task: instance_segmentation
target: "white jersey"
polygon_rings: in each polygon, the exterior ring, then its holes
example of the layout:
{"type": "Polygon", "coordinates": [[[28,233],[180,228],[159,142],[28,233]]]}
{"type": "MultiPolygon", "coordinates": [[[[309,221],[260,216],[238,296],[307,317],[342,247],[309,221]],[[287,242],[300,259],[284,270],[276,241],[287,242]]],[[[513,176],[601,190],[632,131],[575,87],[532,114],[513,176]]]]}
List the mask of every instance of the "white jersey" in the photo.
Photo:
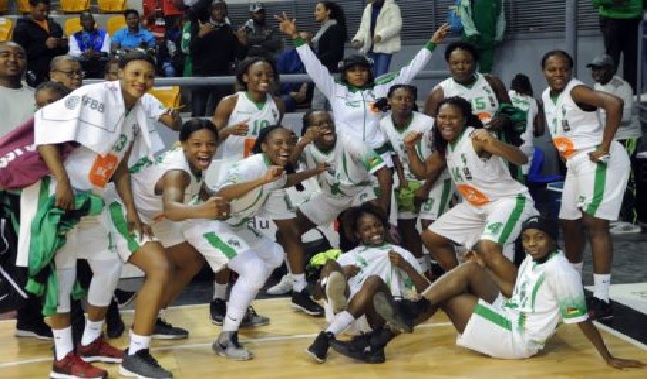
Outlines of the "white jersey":
{"type": "Polygon", "coordinates": [[[378,154],[382,154],[386,139],[379,127],[379,121],[385,115],[374,107],[376,99],[387,96],[389,88],[397,84],[405,84],[411,82],[418,73],[426,66],[432,55],[433,46],[429,43],[419,51],[409,64],[398,71],[384,76],[378,79],[373,87],[365,88],[354,88],[337,81],[321,63],[309,45],[298,39],[296,40],[297,52],[304,64],[307,73],[313,80],[317,87],[326,97],[331,105],[336,126],[339,134],[344,134],[364,142],[371,148],[376,149],[378,154]]]}
{"type": "Polygon", "coordinates": [[[522,167],[524,174],[528,174],[528,168],[531,164],[534,151],[534,121],[539,111],[537,100],[530,96],[520,94],[514,90],[510,90],[508,93],[513,106],[526,113],[526,126],[524,131],[520,136],[523,141],[522,145],[518,148],[527,156],[529,160],[528,164],[523,165],[522,167]]]}
{"type": "Polygon", "coordinates": [[[467,126],[454,144],[448,143],[446,157],[447,167],[458,191],[467,202],[474,206],[483,206],[499,199],[514,197],[521,195],[529,196],[527,188],[512,178],[508,169],[507,162],[499,156],[492,156],[488,158],[481,158],[476,154],[470,136],[475,129],[467,126]]]}
{"type": "Polygon", "coordinates": [[[530,255],[526,256],[519,269],[512,297],[505,303],[504,307],[518,312],[518,320],[513,320],[514,328],[519,331],[527,345],[538,350],[542,348],[547,340],[554,332],[560,322],[575,323],[584,321],[588,318],[585,299],[580,275],[573,268],[561,251],[554,251],[544,263],[535,263],[530,255]]]}
{"type": "Polygon", "coordinates": [[[186,159],[183,149],[179,147],[168,151],[158,157],[154,162],[147,158],[142,159],[137,164],[130,168],[132,185],[132,190],[137,210],[146,217],[154,221],[159,221],[163,219],[163,204],[161,195],[156,194],[155,188],[158,181],[168,172],[173,170],[177,170],[185,172],[190,176],[190,183],[185,192],[184,203],[188,203],[193,199],[198,196],[203,183],[203,178],[194,175],[186,159]]]}
{"type": "Polygon", "coordinates": [[[361,245],[358,247],[343,254],[337,259],[337,263],[341,266],[354,265],[359,267],[359,272],[354,276],[348,279],[351,297],[357,293],[361,288],[366,278],[372,275],[377,275],[385,282],[390,289],[393,296],[400,297],[412,292],[416,292],[414,283],[402,269],[394,267],[389,259],[388,255],[389,251],[393,250],[399,254],[418,272],[422,274],[422,269],[414,256],[408,251],[399,246],[388,244],[377,247],[369,247],[361,245]]]}
{"type": "MultiPolygon", "coordinates": [[[[230,218],[225,221],[228,224],[235,227],[243,226],[262,209],[267,199],[272,191],[283,188],[287,182],[287,174],[284,174],[282,178],[258,187],[239,198],[233,199],[230,203],[230,218]]],[[[260,178],[264,176],[271,164],[267,159],[264,154],[256,154],[234,163],[225,174],[218,182],[215,187],[216,191],[233,184],[238,184],[252,181],[260,178]]]]}
{"type": "MultiPolygon", "coordinates": [[[[621,123],[614,137],[617,140],[623,140],[641,137],[641,127],[640,122],[634,102],[633,91],[629,83],[615,75],[607,84],[603,85],[596,82],[593,87],[594,90],[612,94],[622,99],[624,103],[621,123]]],[[[606,125],[606,112],[600,108],[598,109],[600,120],[602,125],[606,125]]]]}
{"type": "Polygon", "coordinates": [[[246,92],[242,91],[232,95],[237,97],[236,104],[229,118],[227,127],[245,122],[249,125],[249,130],[247,136],[229,135],[223,142],[220,147],[224,159],[238,160],[244,158],[245,152],[246,140],[249,140],[248,144],[252,145],[261,130],[269,126],[278,124],[280,120],[280,113],[278,108],[271,95],[267,95],[266,101],[262,104],[253,102],[248,96],[246,92]]]}
{"type": "Polygon", "coordinates": [[[556,99],[550,96],[550,87],[545,89],[542,96],[547,125],[549,126],[554,145],[562,157],[567,159],[574,155],[579,151],[594,148],[602,142],[603,129],[599,121],[597,111],[583,111],[574,101],[571,96],[571,92],[575,86],[586,85],[576,79],[572,79],[566,86],[556,99]]]}
{"type": "Polygon", "coordinates": [[[443,90],[444,98],[458,96],[470,102],[472,107],[472,113],[478,117],[484,124],[489,123],[496,113],[499,107],[499,103],[496,94],[491,86],[484,76],[479,73],[475,73],[476,79],[475,83],[467,87],[457,82],[451,77],[446,79],[437,85],[443,90]]]}
{"type": "Polygon", "coordinates": [[[319,163],[326,163],[330,165],[329,170],[317,176],[317,180],[323,193],[332,198],[336,198],[344,202],[355,197],[359,193],[372,186],[371,175],[381,168],[386,166],[383,159],[373,150],[368,147],[360,140],[351,138],[350,136],[338,134],[335,146],[330,152],[322,152],[312,143],[306,146],[301,157],[302,161],[308,169],[315,169],[319,163]]]}

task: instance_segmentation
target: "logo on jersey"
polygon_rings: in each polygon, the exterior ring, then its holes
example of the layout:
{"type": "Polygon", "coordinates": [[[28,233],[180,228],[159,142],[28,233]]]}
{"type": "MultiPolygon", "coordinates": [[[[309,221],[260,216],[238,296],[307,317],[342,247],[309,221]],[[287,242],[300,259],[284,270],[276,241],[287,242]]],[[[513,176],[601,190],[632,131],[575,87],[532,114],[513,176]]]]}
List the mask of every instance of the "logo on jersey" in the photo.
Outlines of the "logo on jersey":
{"type": "Polygon", "coordinates": [[[66,108],[72,110],[76,108],[77,108],[80,103],[80,97],[78,96],[70,96],[64,101],[66,102],[64,104],[66,108]]]}
{"type": "Polygon", "coordinates": [[[231,239],[227,241],[227,245],[239,248],[241,247],[241,245],[239,241],[235,239],[231,239]]]}

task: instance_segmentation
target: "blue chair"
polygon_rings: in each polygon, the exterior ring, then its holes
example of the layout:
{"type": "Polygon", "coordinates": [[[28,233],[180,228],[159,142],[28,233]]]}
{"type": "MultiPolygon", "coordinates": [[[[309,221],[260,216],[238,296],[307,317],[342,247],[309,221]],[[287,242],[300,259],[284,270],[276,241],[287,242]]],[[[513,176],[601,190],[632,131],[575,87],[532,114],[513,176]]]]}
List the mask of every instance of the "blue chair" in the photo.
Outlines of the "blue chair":
{"type": "Polygon", "coordinates": [[[560,175],[544,175],[542,171],[545,158],[543,151],[539,148],[535,147],[534,149],[532,161],[531,165],[530,165],[527,179],[528,183],[545,184],[554,182],[563,181],[564,177],[560,175]]]}
{"type": "Polygon", "coordinates": [[[527,186],[535,204],[536,209],[544,216],[556,220],[558,216],[560,204],[561,193],[546,189],[548,184],[558,182],[563,182],[564,177],[560,175],[543,175],[542,170],[545,160],[544,152],[539,148],[535,147],[534,149],[532,162],[529,168],[527,180],[527,186]]]}

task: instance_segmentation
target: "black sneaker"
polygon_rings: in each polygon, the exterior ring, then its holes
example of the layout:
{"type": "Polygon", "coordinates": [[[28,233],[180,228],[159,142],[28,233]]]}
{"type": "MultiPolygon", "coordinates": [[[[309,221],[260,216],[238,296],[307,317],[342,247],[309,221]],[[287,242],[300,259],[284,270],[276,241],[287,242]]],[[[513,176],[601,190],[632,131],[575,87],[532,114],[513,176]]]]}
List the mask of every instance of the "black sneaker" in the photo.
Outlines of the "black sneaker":
{"type": "Polygon", "coordinates": [[[305,289],[300,292],[293,292],[292,297],[292,307],[301,311],[311,316],[320,317],[324,316],[324,310],[322,306],[321,306],[312,299],[306,289],[305,289]]]}
{"type": "Polygon", "coordinates": [[[270,318],[265,316],[259,315],[252,306],[249,306],[240,324],[240,327],[248,327],[265,326],[270,324],[270,318]]]}
{"type": "Polygon", "coordinates": [[[330,346],[337,352],[350,358],[371,364],[380,364],[385,362],[384,346],[379,347],[373,346],[367,343],[368,339],[367,337],[361,340],[339,341],[335,340],[330,343],[330,346]]]}
{"type": "Polygon", "coordinates": [[[335,339],[334,335],[330,332],[321,331],[312,344],[306,349],[306,353],[314,359],[318,363],[324,363],[327,357],[327,353],[331,342],[335,339]]]}
{"type": "Polygon", "coordinates": [[[590,320],[607,321],[613,318],[613,310],[610,302],[605,301],[601,299],[594,297],[589,297],[587,303],[588,312],[590,320]]]}
{"type": "Polygon", "coordinates": [[[132,355],[125,354],[119,369],[119,373],[124,376],[151,379],[172,379],[173,375],[171,372],[161,367],[155,358],[151,356],[149,348],[139,351],[132,355]]]}
{"type": "Polygon", "coordinates": [[[126,306],[132,302],[136,297],[138,293],[138,292],[125,291],[117,288],[118,289],[115,289],[113,298],[117,303],[119,308],[122,308],[126,306]]]}
{"type": "Polygon", "coordinates": [[[225,314],[226,316],[226,303],[224,299],[215,299],[211,301],[209,307],[210,311],[210,315],[212,323],[216,325],[223,325],[225,314]]]}
{"type": "Polygon", "coordinates": [[[39,318],[35,320],[22,321],[24,320],[18,320],[16,327],[15,334],[16,337],[21,337],[36,338],[42,340],[53,340],[53,334],[51,328],[43,322],[42,318],[39,318]]]}
{"type": "Polygon", "coordinates": [[[123,334],[125,330],[125,325],[120,315],[117,302],[113,300],[110,304],[106,316],[106,333],[108,338],[111,339],[119,338],[123,334]]]}
{"type": "Polygon", "coordinates": [[[153,333],[151,336],[152,339],[165,340],[170,340],[187,339],[189,335],[188,331],[182,328],[173,326],[169,323],[165,321],[158,317],[156,321],[153,333]]]}
{"type": "Polygon", "coordinates": [[[391,296],[387,296],[383,292],[379,292],[374,295],[373,301],[374,309],[386,322],[391,328],[404,333],[412,333],[414,323],[412,318],[402,309],[402,305],[394,300],[391,296]]]}

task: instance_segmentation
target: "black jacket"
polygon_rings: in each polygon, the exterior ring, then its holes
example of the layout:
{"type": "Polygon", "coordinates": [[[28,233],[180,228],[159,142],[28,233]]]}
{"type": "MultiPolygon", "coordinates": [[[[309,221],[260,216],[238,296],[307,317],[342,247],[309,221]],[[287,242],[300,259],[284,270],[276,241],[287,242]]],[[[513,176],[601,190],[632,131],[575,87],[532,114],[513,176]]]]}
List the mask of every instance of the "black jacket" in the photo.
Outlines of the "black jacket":
{"type": "Polygon", "coordinates": [[[238,40],[231,26],[224,24],[203,37],[198,36],[199,24],[196,22],[192,22],[192,36],[190,46],[194,76],[220,76],[227,75],[231,73],[232,64],[238,59],[243,58],[245,50],[238,40]]]}
{"type": "Polygon", "coordinates": [[[317,52],[317,56],[322,64],[332,73],[339,71],[338,65],[341,60],[342,62],[344,55],[344,46],[345,40],[344,31],[341,25],[335,24],[328,28],[321,36],[318,42],[317,52]]]}
{"type": "Polygon", "coordinates": [[[38,84],[46,79],[48,75],[50,67],[50,63],[53,58],[60,55],[64,55],[68,53],[68,48],[67,44],[50,50],[44,42],[50,37],[63,38],[63,30],[59,24],[50,18],[47,18],[49,33],[29,18],[17,20],[16,28],[13,33],[13,41],[21,45],[26,50],[27,58],[27,70],[32,73],[35,77],[29,84],[33,86],[38,84]]]}

